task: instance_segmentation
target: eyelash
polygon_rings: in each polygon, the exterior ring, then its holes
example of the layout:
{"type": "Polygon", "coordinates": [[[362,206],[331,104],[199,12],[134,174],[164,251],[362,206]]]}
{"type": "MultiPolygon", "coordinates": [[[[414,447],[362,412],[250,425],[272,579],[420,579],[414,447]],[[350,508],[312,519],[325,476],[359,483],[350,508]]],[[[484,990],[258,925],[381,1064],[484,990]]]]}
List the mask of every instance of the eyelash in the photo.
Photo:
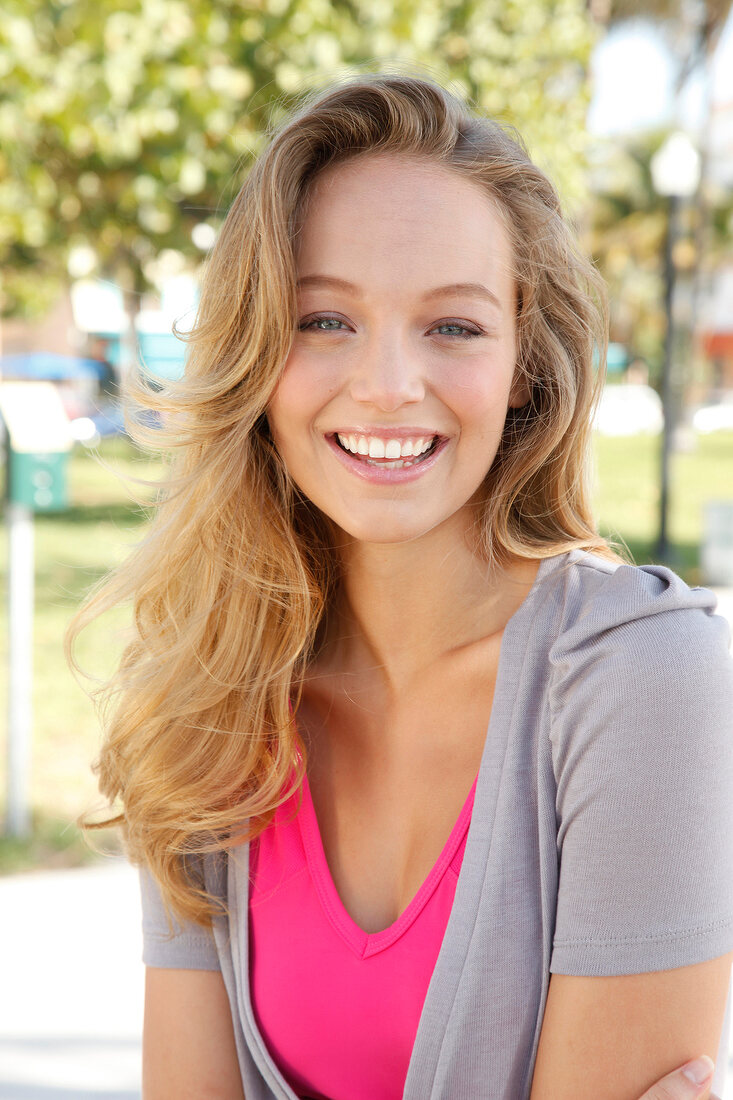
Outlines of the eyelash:
{"type": "MultiPolygon", "coordinates": [[[[463,334],[439,334],[452,338],[469,340],[484,335],[483,330],[476,328],[472,328],[460,322],[454,321],[441,321],[432,328],[449,327],[459,328],[463,330],[463,334]]],[[[298,328],[299,331],[308,331],[310,327],[320,321],[335,321],[342,325],[345,323],[338,318],[327,315],[315,315],[299,323],[298,328]]],[[[328,332],[341,330],[335,329],[313,329],[312,331],[328,332]]]]}

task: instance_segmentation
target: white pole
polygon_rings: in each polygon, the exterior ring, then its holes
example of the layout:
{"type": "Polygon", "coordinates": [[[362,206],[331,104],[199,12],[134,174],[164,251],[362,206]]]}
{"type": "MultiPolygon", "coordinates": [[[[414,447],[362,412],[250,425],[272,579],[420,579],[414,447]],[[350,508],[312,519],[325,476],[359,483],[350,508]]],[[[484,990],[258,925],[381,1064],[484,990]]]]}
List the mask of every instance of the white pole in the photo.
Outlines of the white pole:
{"type": "Polygon", "coordinates": [[[7,811],[6,834],[15,837],[27,837],[31,831],[29,793],[32,720],[32,651],[34,588],[34,524],[32,511],[23,504],[6,502],[9,547],[8,602],[9,632],[8,760],[7,811]]]}

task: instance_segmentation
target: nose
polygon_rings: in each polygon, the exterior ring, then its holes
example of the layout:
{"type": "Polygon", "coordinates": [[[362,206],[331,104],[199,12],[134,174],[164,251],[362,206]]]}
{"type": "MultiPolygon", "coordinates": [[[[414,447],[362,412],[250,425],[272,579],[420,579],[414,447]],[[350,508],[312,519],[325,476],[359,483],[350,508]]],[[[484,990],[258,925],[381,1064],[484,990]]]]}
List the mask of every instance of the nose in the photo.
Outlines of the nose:
{"type": "Polygon", "coordinates": [[[415,348],[411,349],[398,339],[374,340],[370,347],[364,347],[353,372],[350,388],[352,400],[360,403],[369,404],[385,412],[394,412],[403,405],[421,402],[425,398],[426,386],[424,366],[415,348]]]}

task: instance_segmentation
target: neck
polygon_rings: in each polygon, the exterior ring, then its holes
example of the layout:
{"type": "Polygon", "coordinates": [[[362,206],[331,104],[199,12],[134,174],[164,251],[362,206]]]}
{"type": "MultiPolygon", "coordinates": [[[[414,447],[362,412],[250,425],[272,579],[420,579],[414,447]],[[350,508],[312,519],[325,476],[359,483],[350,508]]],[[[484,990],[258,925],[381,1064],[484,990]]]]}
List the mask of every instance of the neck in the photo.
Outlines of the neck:
{"type": "Polygon", "coordinates": [[[444,524],[415,541],[395,544],[376,544],[350,541],[343,550],[342,592],[330,624],[329,639],[324,651],[327,667],[354,680],[355,675],[380,684],[388,698],[397,698],[413,682],[449,653],[462,650],[499,633],[530,590],[537,568],[537,562],[517,562],[502,569],[490,568],[469,546],[465,528],[457,532],[454,525],[444,524]]]}

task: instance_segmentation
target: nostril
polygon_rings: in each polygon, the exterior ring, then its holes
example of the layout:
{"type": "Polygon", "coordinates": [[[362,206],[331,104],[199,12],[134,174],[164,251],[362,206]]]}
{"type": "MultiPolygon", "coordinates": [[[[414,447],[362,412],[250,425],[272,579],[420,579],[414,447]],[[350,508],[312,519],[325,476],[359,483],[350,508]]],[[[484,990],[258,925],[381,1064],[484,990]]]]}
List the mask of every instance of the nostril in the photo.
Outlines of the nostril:
{"type": "Polygon", "coordinates": [[[370,403],[386,412],[394,411],[405,403],[413,403],[424,399],[426,390],[423,377],[420,372],[407,370],[401,371],[394,370],[372,371],[368,370],[352,381],[351,391],[353,398],[362,403],[370,403]]]}

